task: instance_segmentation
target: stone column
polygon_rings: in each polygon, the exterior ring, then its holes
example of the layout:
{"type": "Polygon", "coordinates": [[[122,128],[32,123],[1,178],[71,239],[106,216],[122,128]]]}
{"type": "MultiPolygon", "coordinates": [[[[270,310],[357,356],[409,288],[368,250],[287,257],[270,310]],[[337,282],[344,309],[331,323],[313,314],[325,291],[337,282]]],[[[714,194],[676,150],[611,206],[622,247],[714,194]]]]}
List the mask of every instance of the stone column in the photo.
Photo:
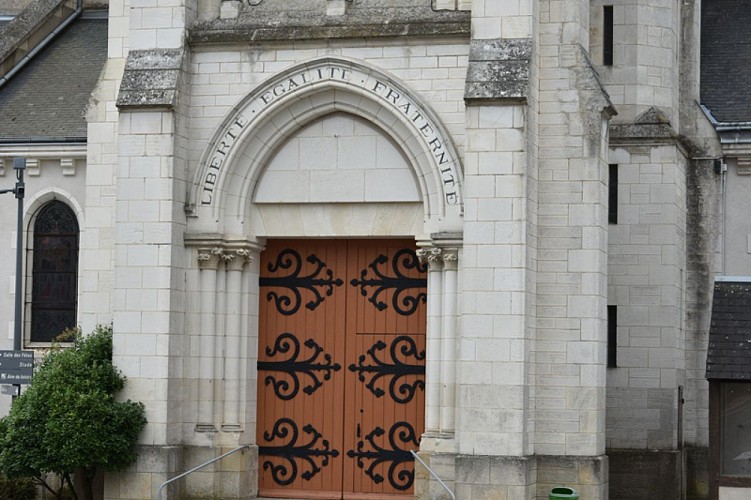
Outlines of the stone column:
{"type": "Polygon", "coordinates": [[[457,318],[457,288],[458,250],[454,248],[449,248],[444,250],[442,257],[443,263],[443,306],[441,350],[442,361],[441,372],[441,416],[440,429],[442,437],[453,439],[455,431],[456,413],[456,360],[457,338],[456,322],[457,318]]]}
{"type": "MultiPolygon", "coordinates": [[[[421,456],[439,476],[453,488],[456,475],[458,446],[455,438],[456,418],[457,297],[457,271],[458,255],[456,247],[443,247],[440,240],[433,240],[417,252],[421,262],[428,264],[428,315],[426,381],[426,430],[420,445],[421,456]]],[[[416,498],[433,498],[443,490],[436,481],[421,479],[422,473],[418,466],[414,492],[416,498]]],[[[450,234],[450,240],[455,244],[461,235],[457,233],[437,233],[431,236],[445,236],[450,234]]]]}
{"type": "MultiPolygon", "coordinates": [[[[256,243],[249,243],[250,255],[243,278],[243,302],[245,309],[241,340],[241,351],[243,355],[241,362],[241,411],[244,424],[243,443],[254,444],[256,437],[257,409],[257,386],[258,374],[257,370],[258,352],[259,297],[260,261],[259,254],[264,248],[256,243]]],[[[253,479],[257,479],[257,474],[253,479]]]]}
{"type": "Polygon", "coordinates": [[[213,339],[213,381],[212,385],[213,391],[213,425],[216,430],[221,423],[223,406],[224,384],[225,344],[225,334],[227,323],[227,270],[230,263],[234,259],[234,255],[228,254],[223,247],[219,253],[220,263],[217,272],[216,288],[215,317],[213,339]]]}
{"type": "MultiPolygon", "coordinates": [[[[428,296],[426,358],[426,396],[425,435],[430,439],[436,438],[440,430],[441,384],[441,350],[442,344],[441,340],[442,320],[442,271],[441,248],[421,248],[416,252],[420,261],[428,264],[428,296]]],[[[424,445],[428,444],[424,441],[424,445]]]]}
{"type": "Polygon", "coordinates": [[[214,402],[215,343],[216,319],[216,295],[217,273],[221,252],[219,248],[199,250],[198,259],[200,271],[201,301],[201,327],[199,353],[198,394],[198,414],[196,432],[215,432],[213,408],[214,402]]]}
{"type": "Polygon", "coordinates": [[[233,258],[227,265],[227,286],[225,292],[227,297],[226,310],[224,369],[223,417],[221,430],[225,432],[242,432],[242,426],[240,418],[241,382],[241,361],[244,356],[241,350],[241,339],[243,335],[243,299],[244,295],[243,286],[246,265],[251,259],[250,252],[246,249],[237,249],[230,254],[233,258]]]}

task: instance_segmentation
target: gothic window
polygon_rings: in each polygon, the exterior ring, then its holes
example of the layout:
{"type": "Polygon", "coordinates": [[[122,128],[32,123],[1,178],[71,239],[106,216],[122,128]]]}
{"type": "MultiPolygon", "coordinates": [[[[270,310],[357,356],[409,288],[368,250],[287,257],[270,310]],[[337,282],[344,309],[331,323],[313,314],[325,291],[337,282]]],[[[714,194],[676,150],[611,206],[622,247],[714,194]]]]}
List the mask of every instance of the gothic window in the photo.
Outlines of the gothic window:
{"type": "Polygon", "coordinates": [[[31,321],[30,342],[50,342],[67,328],[76,327],[76,310],[79,228],[75,213],[65,204],[56,200],[43,206],[38,215],[34,224],[31,321]]]}

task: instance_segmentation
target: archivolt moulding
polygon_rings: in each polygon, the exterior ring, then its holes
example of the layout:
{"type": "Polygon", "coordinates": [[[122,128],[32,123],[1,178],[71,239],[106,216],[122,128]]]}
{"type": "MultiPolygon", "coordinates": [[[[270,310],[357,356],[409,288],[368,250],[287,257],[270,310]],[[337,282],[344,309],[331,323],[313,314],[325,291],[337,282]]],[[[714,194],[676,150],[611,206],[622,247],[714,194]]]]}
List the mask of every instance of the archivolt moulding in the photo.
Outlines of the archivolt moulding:
{"type": "Polygon", "coordinates": [[[292,67],[266,81],[247,96],[231,110],[209,143],[195,175],[189,199],[194,230],[227,231],[227,226],[247,219],[255,187],[263,169],[280,145],[297,130],[316,119],[334,112],[350,113],[372,122],[390,136],[403,151],[415,174],[423,200],[426,221],[438,222],[459,227],[462,211],[462,173],[458,156],[450,136],[430,107],[396,78],[361,62],[339,58],[325,57],[292,67]]]}

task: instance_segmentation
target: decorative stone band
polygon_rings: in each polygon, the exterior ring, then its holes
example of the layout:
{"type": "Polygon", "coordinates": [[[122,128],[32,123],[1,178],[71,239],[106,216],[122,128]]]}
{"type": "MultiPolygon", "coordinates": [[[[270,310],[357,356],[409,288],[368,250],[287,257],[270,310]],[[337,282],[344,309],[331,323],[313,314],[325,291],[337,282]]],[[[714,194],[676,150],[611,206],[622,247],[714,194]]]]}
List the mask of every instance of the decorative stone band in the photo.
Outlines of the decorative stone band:
{"type": "MultiPolygon", "coordinates": [[[[346,6],[346,2],[352,3],[352,0],[326,0],[326,14],[330,16],[333,15],[343,15],[346,11],[345,4],[346,6]]],[[[262,0],[242,0],[251,7],[257,6],[264,2],[262,0]]],[[[231,3],[235,3],[240,4],[240,0],[222,0],[223,4],[231,3]]],[[[237,15],[233,16],[237,18],[237,15]]]]}
{"type": "Polygon", "coordinates": [[[203,248],[198,250],[197,260],[201,269],[211,268],[216,269],[220,261],[228,265],[233,264],[233,268],[241,269],[245,264],[253,262],[253,257],[250,250],[245,248],[235,249],[227,249],[219,247],[203,248]]]}
{"type": "Polygon", "coordinates": [[[26,158],[26,175],[33,176],[57,175],[57,168],[59,164],[59,172],[64,176],[75,176],[81,165],[85,164],[86,156],[86,144],[85,143],[55,144],[38,144],[33,147],[33,157],[28,145],[18,144],[12,144],[0,145],[0,178],[12,172],[13,157],[21,157],[26,158]],[[40,167],[44,162],[44,170],[40,167]]]}
{"type": "Polygon", "coordinates": [[[442,265],[455,269],[458,262],[458,248],[448,248],[432,247],[430,248],[421,248],[416,251],[417,256],[421,263],[425,264],[426,263],[431,267],[435,266],[438,267],[442,265]]]}
{"type": "Polygon", "coordinates": [[[231,0],[222,2],[223,17],[193,23],[188,33],[188,44],[192,46],[208,43],[240,43],[252,40],[256,43],[272,41],[307,40],[325,40],[350,38],[365,39],[391,37],[431,37],[458,36],[469,38],[471,30],[470,0],[459,0],[457,11],[456,0],[388,0],[389,8],[384,8],[385,1],[319,0],[274,1],[262,0],[231,0]],[[226,20],[232,18],[233,22],[230,29],[226,20]],[[347,9],[341,8],[342,3],[347,9]]]}

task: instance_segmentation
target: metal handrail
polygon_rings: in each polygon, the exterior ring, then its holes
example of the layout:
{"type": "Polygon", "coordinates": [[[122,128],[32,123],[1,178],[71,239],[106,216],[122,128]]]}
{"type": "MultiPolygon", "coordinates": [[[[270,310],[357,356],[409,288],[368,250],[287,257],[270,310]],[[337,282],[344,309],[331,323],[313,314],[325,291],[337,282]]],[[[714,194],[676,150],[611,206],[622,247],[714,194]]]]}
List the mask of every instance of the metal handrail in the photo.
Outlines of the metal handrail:
{"type": "Polygon", "coordinates": [[[222,459],[236,452],[250,447],[250,445],[243,445],[210,460],[183,473],[162,483],[158,491],[158,500],[161,500],[162,496],[162,491],[165,486],[170,483],[177,480],[182,478],[198,470],[222,459]]]}
{"type": "Polygon", "coordinates": [[[410,450],[410,452],[416,460],[418,460],[430,473],[451,496],[453,500],[456,500],[456,496],[442,480],[438,476],[418,455],[414,450],[410,450]]]}

